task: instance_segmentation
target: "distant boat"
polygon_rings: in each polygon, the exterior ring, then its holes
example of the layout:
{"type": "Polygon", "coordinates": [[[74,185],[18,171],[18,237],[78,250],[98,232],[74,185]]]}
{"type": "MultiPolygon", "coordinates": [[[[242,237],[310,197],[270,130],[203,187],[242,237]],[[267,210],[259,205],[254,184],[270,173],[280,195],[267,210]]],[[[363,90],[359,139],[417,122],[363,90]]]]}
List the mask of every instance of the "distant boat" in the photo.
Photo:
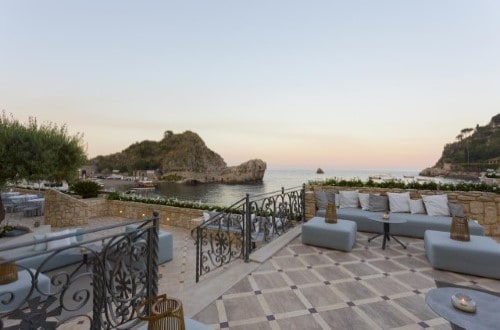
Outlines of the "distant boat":
{"type": "Polygon", "coordinates": [[[318,168],[316,172],[316,174],[324,174],[324,171],[320,168],[318,168]]]}
{"type": "Polygon", "coordinates": [[[140,188],[152,188],[156,187],[157,184],[154,182],[150,180],[138,180],[137,183],[140,188]]]}

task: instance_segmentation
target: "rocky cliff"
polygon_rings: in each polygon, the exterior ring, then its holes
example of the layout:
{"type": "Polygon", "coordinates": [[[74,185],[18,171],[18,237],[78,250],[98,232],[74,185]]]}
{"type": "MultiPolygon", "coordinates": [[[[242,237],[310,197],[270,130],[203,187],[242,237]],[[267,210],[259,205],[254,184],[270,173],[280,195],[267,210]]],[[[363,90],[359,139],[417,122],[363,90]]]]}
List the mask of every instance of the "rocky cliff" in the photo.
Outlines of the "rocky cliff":
{"type": "Polygon", "coordinates": [[[427,168],[419,173],[423,176],[440,176],[467,179],[478,179],[480,172],[488,168],[497,169],[500,164],[500,114],[496,114],[487,125],[483,126],[476,125],[476,128],[465,128],[456,136],[456,142],[445,144],[441,157],[433,167],[427,168]]]}
{"type": "Polygon", "coordinates": [[[237,166],[228,167],[222,157],[207,147],[204,142],[196,133],[189,131],[179,134],[175,134],[171,131],[166,131],[162,140],[158,142],[152,141],[145,141],[133,144],[121,152],[106,156],[99,156],[89,161],[91,165],[96,166],[99,172],[109,172],[114,169],[130,173],[136,170],[156,170],[160,179],[188,183],[204,183],[208,182],[231,183],[238,183],[261,182],[266,169],[266,163],[259,159],[250,160],[237,166]]]}

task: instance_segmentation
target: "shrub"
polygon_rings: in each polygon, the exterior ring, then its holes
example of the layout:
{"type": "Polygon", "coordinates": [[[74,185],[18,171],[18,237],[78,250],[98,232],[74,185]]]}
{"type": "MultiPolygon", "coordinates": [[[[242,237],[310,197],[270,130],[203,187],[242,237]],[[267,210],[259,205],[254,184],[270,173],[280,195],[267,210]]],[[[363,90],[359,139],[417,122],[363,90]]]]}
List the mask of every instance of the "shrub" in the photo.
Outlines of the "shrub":
{"type": "Polygon", "coordinates": [[[71,187],[71,191],[75,192],[77,194],[82,196],[82,198],[90,198],[97,197],[98,193],[101,188],[101,186],[97,183],[93,181],[81,181],[74,183],[71,187]]]}
{"type": "Polygon", "coordinates": [[[476,191],[500,193],[500,190],[497,185],[488,185],[484,183],[468,183],[462,182],[454,184],[450,183],[422,182],[424,183],[414,182],[405,183],[405,182],[398,180],[390,180],[378,183],[371,180],[364,182],[358,179],[347,180],[343,179],[334,178],[332,179],[328,179],[324,181],[309,181],[309,185],[328,186],[335,185],[333,186],[348,187],[363,187],[390,188],[408,189],[427,190],[456,191],[476,191]]]}

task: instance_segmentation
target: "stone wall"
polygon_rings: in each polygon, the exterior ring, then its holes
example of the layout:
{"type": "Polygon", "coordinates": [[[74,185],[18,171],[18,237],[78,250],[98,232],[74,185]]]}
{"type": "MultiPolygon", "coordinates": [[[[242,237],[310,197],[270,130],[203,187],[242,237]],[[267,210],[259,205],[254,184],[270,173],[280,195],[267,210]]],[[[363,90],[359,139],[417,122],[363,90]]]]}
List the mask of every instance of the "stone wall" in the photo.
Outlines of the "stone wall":
{"type": "Polygon", "coordinates": [[[123,201],[106,201],[107,207],[107,216],[122,217],[129,219],[139,219],[143,217],[151,217],[154,211],[158,211],[161,224],[179,227],[189,229],[196,227],[201,222],[203,214],[202,210],[175,207],[162,205],[123,201]]]}
{"type": "MultiPolygon", "coordinates": [[[[87,224],[89,218],[100,217],[120,217],[126,219],[139,219],[145,217],[151,217],[156,209],[159,213],[161,224],[179,227],[189,229],[196,227],[202,221],[203,211],[201,210],[135,202],[117,201],[109,201],[102,197],[97,198],[83,199],[54,190],[39,191],[45,198],[45,224],[49,224],[54,227],[83,226],[87,224]]],[[[19,189],[15,189],[22,193],[33,193],[33,190],[19,189]]]]}
{"type": "Polygon", "coordinates": [[[45,224],[49,224],[53,227],[80,226],[86,225],[90,214],[89,207],[83,200],[74,197],[60,192],[56,190],[46,190],[44,194],[45,200],[45,224]]]}
{"type": "Polygon", "coordinates": [[[469,218],[476,220],[485,228],[485,233],[489,236],[500,237],[500,195],[495,193],[481,192],[445,191],[418,190],[410,189],[406,190],[400,189],[375,188],[363,187],[352,187],[320,186],[311,186],[306,193],[306,219],[309,219],[315,215],[316,209],[314,194],[313,190],[331,190],[335,191],[344,190],[357,190],[364,193],[377,193],[384,194],[388,192],[402,192],[409,191],[412,199],[421,198],[422,195],[447,194],[449,202],[461,204],[469,218]]]}

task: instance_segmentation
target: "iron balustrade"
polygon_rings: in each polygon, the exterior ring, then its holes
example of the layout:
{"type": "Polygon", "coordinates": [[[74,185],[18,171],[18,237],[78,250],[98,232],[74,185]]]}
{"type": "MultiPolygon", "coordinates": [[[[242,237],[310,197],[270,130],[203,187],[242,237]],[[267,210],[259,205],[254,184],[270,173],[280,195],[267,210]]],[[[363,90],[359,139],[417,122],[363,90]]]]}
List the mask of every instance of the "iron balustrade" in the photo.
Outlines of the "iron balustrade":
{"type": "Polygon", "coordinates": [[[0,286],[0,329],[53,329],[69,323],[78,321],[78,327],[93,329],[129,329],[137,325],[140,321],[135,313],[135,306],[157,295],[158,291],[158,247],[159,217],[155,211],[153,217],[89,229],[37,241],[36,244],[46,244],[52,241],[71,239],[71,246],[56,247],[43,251],[35,251],[33,242],[12,245],[1,248],[2,255],[10,257],[0,261],[0,265],[16,263],[18,271],[28,275],[24,280],[20,279],[14,283],[0,286]],[[65,258],[69,254],[79,254],[81,258],[77,263],[52,270],[49,266],[58,258],[65,258]],[[39,261],[37,269],[27,266],[33,258],[39,261]],[[125,231],[125,224],[134,224],[136,229],[125,231]]]}
{"type": "Polygon", "coordinates": [[[196,282],[199,282],[201,276],[227,264],[238,258],[242,258],[245,262],[249,262],[251,252],[256,249],[258,244],[265,244],[282,235],[297,221],[303,222],[305,218],[305,184],[301,187],[296,187],[254,196],[248,195],[220,212],[212,212],[209,218],[192,230],[191,235],[195,239],[196,249],[196,282]]]}

